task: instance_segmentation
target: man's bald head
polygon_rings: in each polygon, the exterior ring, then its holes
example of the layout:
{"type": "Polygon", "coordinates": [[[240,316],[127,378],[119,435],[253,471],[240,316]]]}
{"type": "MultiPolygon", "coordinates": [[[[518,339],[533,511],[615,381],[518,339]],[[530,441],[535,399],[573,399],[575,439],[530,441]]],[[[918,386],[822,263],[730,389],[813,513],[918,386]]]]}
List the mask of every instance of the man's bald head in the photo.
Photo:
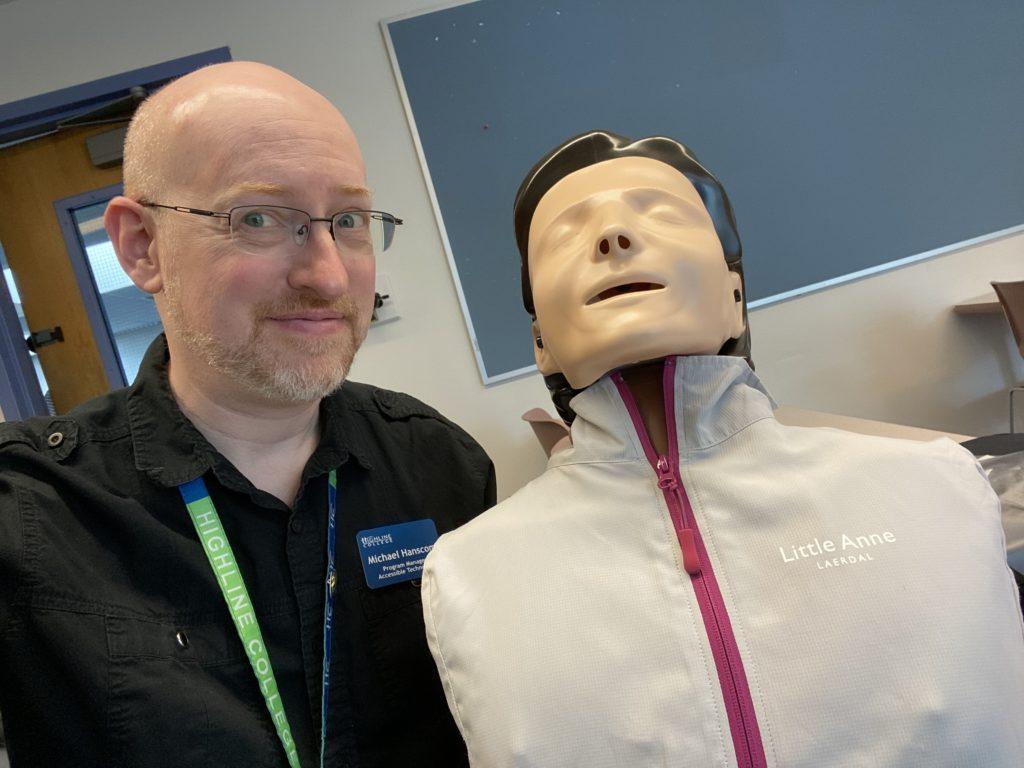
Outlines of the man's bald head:
{"type": "Polygon", "coordinates": [[[128,129],[124,150],[123,173],[126,196],[136,199],[158,200],[172,190],[176,192],[209,186],[222,175],[225,166],[236,154],[264,141],[273,141],[289,123],[316,123],[320,131],[320,141],[347,144],[354,163],[362,173],[362,160],[354,134],[342,114],[322,95],[279,69],[255,62],[229,62],[205,67],[175,80],[151,96],[139,107],[128,129]]]}

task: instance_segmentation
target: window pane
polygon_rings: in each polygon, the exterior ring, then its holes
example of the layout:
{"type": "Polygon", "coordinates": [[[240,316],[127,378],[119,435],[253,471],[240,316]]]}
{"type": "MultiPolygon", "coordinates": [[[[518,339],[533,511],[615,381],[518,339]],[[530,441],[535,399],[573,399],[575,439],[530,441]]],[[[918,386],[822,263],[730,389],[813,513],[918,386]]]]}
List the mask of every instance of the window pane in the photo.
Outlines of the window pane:
{"type": "MultiPolygon", "coordinates": [[[[3,275],[10,295],[15,307],[23,336],[28,337],[30,333],[23,309],[22,303],[18,289],[16,277],[5,256],[2,246],[0,246],[0,266],[3,270],[3,275]]],[[[38,357],[35,352],[29,351],[29,355],[48,409],[51,415],[56,415],[49,389],[38,357]]]]}
{"type": "Polygon", "coordinates": [[[112,335],[126,379],[130,382],[134,380],[146,348],[162,328],[152,296],[137,288],[121,268],[102,222],[106,201],[74,210],[74,217],[100,298],[102,308],[112,335]]]}

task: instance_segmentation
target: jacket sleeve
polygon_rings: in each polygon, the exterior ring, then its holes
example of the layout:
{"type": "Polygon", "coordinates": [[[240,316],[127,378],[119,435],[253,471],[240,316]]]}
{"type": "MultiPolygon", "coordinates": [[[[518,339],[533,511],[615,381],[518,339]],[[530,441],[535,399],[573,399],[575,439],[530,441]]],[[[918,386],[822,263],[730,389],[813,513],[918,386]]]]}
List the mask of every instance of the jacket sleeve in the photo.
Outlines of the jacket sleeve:
{"type": "Polygon", "coordinates": [[[22,512],[18,500],[18,490],[14,483],[9,458],[0,446],[0,635],[5,632],[9,624],[14,598],[23,581],[24,540],[22,512]]]}
{"type": "MultiPolygon", "coordinates": [[[[449,709],[463,740],[467,741],[467,733],[446,662],[438,628],[440,608],[437,590],[435,566],[442,554],[432,551],[426,561],[421,584],[421,595],[428,646],[437,668],[449,709]]],[[[467,742],[467,749],[472,753],[467,742]]]]}
{"type": "Polygon", "coordinates": [[[9,628],[14,605],[19,593],[28,579],[30,537],[27,528],[28,511],[35,500],[33,494],[39,492],[39,480],[45,459],[40,452],[39,435],[30,422],[2,422],[0,426],[0,636],[9,628]]]}

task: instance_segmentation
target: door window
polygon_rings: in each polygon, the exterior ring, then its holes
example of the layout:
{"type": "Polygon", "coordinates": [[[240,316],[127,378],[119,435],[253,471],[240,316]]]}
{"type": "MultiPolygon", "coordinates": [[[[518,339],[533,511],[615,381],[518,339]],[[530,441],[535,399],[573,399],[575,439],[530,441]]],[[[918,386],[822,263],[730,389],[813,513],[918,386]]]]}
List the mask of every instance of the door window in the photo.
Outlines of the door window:
{"type": "MultiPolygon", "coordinates": [[[[23,309],[21,298],[18,289],[16,277],[5,256],[2,246],[0,246],[0,264],[3,270],[3,275],[8,291],[15,306],[23,337],[28,337],[30,333],[23,309]]],[[[29,355],[50,415],[56,415],[49,389],[38,355],[30,350],[29,355]]]]}
{"type": "Polygon", "coordinates": [[[138,289],[121,268],[101,219],[107,203],[103,201],[75,209],[72,214],[100,300],[101,307],[127,383],[134,380],[144,354],[151,341],[163,330],[152,296],[138,289]]]}

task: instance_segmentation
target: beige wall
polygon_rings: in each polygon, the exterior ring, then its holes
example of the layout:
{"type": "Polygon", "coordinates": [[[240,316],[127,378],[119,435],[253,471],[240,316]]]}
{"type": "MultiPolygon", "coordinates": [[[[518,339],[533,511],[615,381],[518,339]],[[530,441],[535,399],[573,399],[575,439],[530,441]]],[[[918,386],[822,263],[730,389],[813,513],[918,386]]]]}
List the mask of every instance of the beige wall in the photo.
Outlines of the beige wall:
{"type": "MultiPolygon", "coordinates": [[[[372,330],[352,377],[417,395],[460,423],[486,447],[498,466],[500,495],[507,495],[543,469],[542,453],[519,415],[530,407],[548,405],[546,391],[538,374],[485,389],[480,379],[378,23],[380,19],[436,7],[438,3],[396,0],[378,2],[229,0],[206,1],[20,0],[0,7],[0,104],[227,44],[236,59],[252,58],[283,68],[327,95],[347,114],[361,140],[379,204],[407,219],[395,248],[382,258],[378,268],[389,275],[402,320],[372,330]]],[[[1024,377],[1024,368],[1000,317],[955,318],[948,307],[984,291],[990,279],[1024,279],[1024,235],[1018,235],[752,312],[754,358],[761,375],[780,403],[969,434],[1006,431],[1006,387],[1024,377]]],[[[523,317],[523,344],[529,343],[528,325],[523,317]]]]}

